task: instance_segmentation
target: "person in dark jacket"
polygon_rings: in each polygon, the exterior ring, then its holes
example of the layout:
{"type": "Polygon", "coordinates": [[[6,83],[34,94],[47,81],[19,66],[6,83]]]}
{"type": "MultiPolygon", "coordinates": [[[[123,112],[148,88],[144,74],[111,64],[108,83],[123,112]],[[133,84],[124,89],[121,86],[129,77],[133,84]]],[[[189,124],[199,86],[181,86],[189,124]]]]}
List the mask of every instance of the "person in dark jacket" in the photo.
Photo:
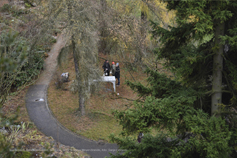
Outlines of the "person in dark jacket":
{"type": "Polygon", "coordinates": [[[119,87],[120,83],[120,72],[119,63],[116,64],[115,78],[119,79],[118,80],[118,84],[117,84],[119,87]]]}
{"type": "Polygon", "coordinates": [[[142,139],[144,135],[144,134],[140,132],[138,136],[138,139],[137,139],[140,144],[142,139]]]}
{"type": "Polygon", "coordinates": [[[105,61],[102,67],[104,70],[105,76],[109,76],[110,69],[110,65],[108,61],[109,60],[105,60],[105,61]]]}

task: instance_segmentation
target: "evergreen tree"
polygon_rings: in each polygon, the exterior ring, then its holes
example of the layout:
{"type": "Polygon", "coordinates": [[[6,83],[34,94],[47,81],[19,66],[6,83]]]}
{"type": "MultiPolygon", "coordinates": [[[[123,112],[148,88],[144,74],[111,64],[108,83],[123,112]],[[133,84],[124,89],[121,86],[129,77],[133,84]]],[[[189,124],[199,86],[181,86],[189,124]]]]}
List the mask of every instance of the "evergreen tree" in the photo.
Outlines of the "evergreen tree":
{"type": "MultiPolygon", "coordinates": [[[[123,139],[112,136],[111,139],[118,143],[122,149],[127,149],[123,156],[132,157],[236,157],[237,126],[236,121],[236,72],[235,68],[237,65],[235,58],[236,44],[236,15],[237,3],[233,1],[209,1],[202,0],[198,1],[168,1],[167,9],[172,10],[176,10],[176,27],[172,27],[168,30],[162,28],[153,22],[153,38],[160,38],[163,47],[156,49],[158,59],[166,60],[164,66],[176,75],[170,78],[165,75],[153,70],[147,70],[149,86],[145,86],[139,83],[133,83],[128,81],[127,84],[143,98],[135,102],[134,107],[124,111],[114,111],[115,115],[124,129],[122,134],[126,137],[123,139]],[[130,135],[145,132],[145,136],[140,144],[130,135]],[[156,135],[150,133],[155,130],[156,135]]],[[[118,155],[116,157],[122,157],[118,155]]]]}

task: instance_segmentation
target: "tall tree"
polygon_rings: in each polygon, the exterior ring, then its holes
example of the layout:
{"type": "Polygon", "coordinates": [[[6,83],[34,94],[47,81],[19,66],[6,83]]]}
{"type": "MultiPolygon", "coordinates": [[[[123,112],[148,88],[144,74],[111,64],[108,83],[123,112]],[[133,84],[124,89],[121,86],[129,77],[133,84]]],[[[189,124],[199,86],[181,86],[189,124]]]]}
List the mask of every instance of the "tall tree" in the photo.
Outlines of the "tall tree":
{"type": "MultiPolygon", "coordinates": [[[[165,61],[164,67],[175,73],[177,79],[170,78],[165,75],[153,70],[147,70],[149,86],[144,86],[139,83],[126,82],[128,85],[140,95],[142,99],[135,102],[133,107],[125,111],[115,111],[114,113],[120,123],[124,128],[123,135],[127,137],[123,139],[112,136],[112,140],[118,143],[122,149],[127,149],[123,156],[132,157],[236,157],[237,154],[235,150],[237,137],[236,128],[236,85],[235,88],[237,72],[233,69],[237,66],[235,53],[236,49],[236,35],[234,32],[237,23],[236,14],[237,3],[233,1],[168,1],[167,9],[176,11],[176,26],[166,30],[153,22],[153,37],[160,39],[163,47],[155,49],[158,55],[158,59],[165,61]],[[140,144],[135,142],[136,140],[129,135],[141,132],[146,133],[140,144]],[[150,134],[154,129],[158,134],[155,136],[150,134]],[[166,134],[162,133],[164,129],[166,134]]],[[[118,155],[116,157],[122,157],[118,155]]]]}
{"type": "MultiPolygon", "coordinates": [[[[70,37],[67,47],[62,50],[59,55],[59,61],[64,54],[69,52],[67,51],[72,51],[73,55],[76,75],[76,82],[75,86],[78,91],[78,96],[79,110],[81,115],[85,115],[85,101],[88,94],[88,90],[90,83],[93,79],[97,79],[100,77],[99,70],[97,64],[98,49],[97,40],[98,42],[97,28],[98,24],[97,23],[97,12],[98,8],[97,1],[89,0],[91,1],[78,1],[72,0],[68,1],[61,1],[60,7],[68,6],[62,10],[67,9],[68,13],[67,19],[64,19],[68,25],[65,29],[65,36],[70,37]]],[[[65,13],[61,13],[62,15],[65,13]]]]}
{"type": "Polygon", "coordinates": [[[186,77],[184,81],[188,83],[195,82],[191,84],[193,84],[202,82],[203,86],[210,84],[212,87],[211,111],[212,115],[218,110],[218,106],[222,103],[222,88],[224,84],[222,81],[224,47],[222,46],[228,41],[223,41],[220,39],[224,34],[225,30],[225,26],[229,21],[230,18],[233,17],[233,9],[231,5],[235,5],[230,2],[221,1],[217,2],[198,1],[193,3],[191,2],[183,3],[173,2],[169,2],[168,9],[176,9],[178,13],[177,14],[177,21],[178,27],[174,28],[170,31],[159,29],[156,33],[160,34],[165,45],[160,51],[160,57],[164,58],[168,60],[167,66],[173,67],[175,72],[182,72],[178,74],[182,77],[186,77]],[[179,71],[184,69],[184,65],[180,65],[180,61],[178,60],[182,57],[187,60],[189,60],[192,66],[185,69],[185,71],[179,71]],[[193,53],[191,57],[190,56],[191,52],[186,49],[191,42],[195,43],[192,48],[197,48],[198,51],[193,53]],[[176,54],[182,54],[179,58],[175,59],[178,55],[176,54]],[[208,38],[208,35],[210,38],[204,42],[202,41],[208,38]],[[211,75],[211,81],[207,78],[211,75]],[[205,65],[207,69],[203,69],[205,65]],[[211,63],[213,65],[206,65],[211,63]],[[203,55],[203,51],[206,51],[203,55]]]}
{"type": "Polygon", "coordinates": [[[224,49],[223,45],[221,42],[220,36],[223,36],[224,34],[224,30],[225,24],[226,23],[222,22],[218,24],[217,25],[215,29],[215,46],[217,46],[216,50],[214,50],[213,63],[213,73],[212,78],[213,76],[212,87],[212,101],[211,111],[212,115],[215,114],[216,111],[218,111],[218,107],[222,104],[222,84],[223,86],[222,80],[223,62],[223,58],[224,52],[223,54],[224,49]]]}
{"type": "Polygon", "coordinates": [[[141,20],[140,25],[141,23],[140,28],[140,35],[141,37],[139,43],[140,49],[138,49],[138,51],[135,55],[135,62],[141,63],[142,61],[142,57],[145,53],[146,45],[145,47],[145,43],[147,28],[146,30],[148,21],[147,17],[148,18],[147,16],[148,12],[148,8],[146,4],[147,2],[147,0],[143,0],[140,2],[141,10],[141,20]]]}
{"type": "MultiPolygon", "coordinates": [[[[76,79],[77,85],[79,85],[80,79],[80,74],[79,67],[78,56],[76,52],[76,45],[75,36],[75,32],[72,32],[71,37],[71,42],[73,54],[75,70],[76,74],[76,79]]],[[[85,115],[85,107],[84,102],[85,104],[85,99],[82,92],[81,94],[81,91],[78,91],[79,105],[79,111],[80,111],[82,116],[85,115]]],[[[67,2],[68,8],[68,17],[70,20],[70,26],[72,29],[74,21],[73,19],[72,10],[73,5],[74,7],[73,2],[75,1],[69,1],[67,2]]]]}
{"type": "Polygon", "coordinates": [[[107,1],[105,0],[100,0],[100,11],[99,15],[100,27],[99,25],[100,29],[100,35],[99,48],[99,52],[103,52],[104,54],[108,54],[109,52],[107,41],[109,40],[107,38],[109,34],[107,23],[108,17],[109,16],[107,10],[107,1]]]}

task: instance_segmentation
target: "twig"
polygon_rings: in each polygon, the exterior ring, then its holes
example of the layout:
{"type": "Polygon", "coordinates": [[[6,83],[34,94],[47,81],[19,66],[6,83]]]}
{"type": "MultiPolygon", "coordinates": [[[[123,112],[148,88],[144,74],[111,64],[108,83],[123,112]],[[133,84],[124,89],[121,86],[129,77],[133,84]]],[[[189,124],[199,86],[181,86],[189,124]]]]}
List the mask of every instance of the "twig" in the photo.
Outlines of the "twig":
{"type": "Polygon", "coordinates": [[[116,97],[118,98],[114,98],[110,97],[110,99],[122,99],[130,101],[133,101],[144,102],[140,100],[142,97],[142,96],[135,100],[133,99],[126,98],[119,96],[116,97]]]}

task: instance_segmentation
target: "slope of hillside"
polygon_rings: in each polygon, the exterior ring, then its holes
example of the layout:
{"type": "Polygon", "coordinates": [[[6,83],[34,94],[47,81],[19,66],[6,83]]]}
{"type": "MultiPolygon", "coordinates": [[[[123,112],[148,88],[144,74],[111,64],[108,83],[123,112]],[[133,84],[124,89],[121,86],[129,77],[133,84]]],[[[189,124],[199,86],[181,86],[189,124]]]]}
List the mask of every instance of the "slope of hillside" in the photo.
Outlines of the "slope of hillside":
{"type": "MultiPolygon", "coordinates": [[[[104,83],[100,91],[93,95],[88,98],[86,102],[86,116],[80,116],[78,109],[78,95],[71,92],[70,90],[70,86],[75,78],[75,74],[74,67],[73,58],[69,56],[69,61],[64,64],[60,69],[59,67],[57,73],[55,76],[54,80],[52,80],[48,89],[48,98],[49,106],[55,116],[65,127],[78,134],[93,140],[99,140],[109,142],[109,136],[111,133],[118,134],[121,132],[122,128],[116,121],[112,114],[112,110],[125,110],[130,103],[138,97],[136,95],[125,83],[126,80],[134,80],[139,81],[144,83],[146,75],[141,72],[143,71],[132,72],[125,68],[121,58],[120,61],[121,79],[121,85],[116,87],[116,93],[113,92],[113,88],[112,83],[104,83]],[[62,88],[57,89],[55,84],[60,76],[62,72],[69,72],[69,81],[63,84],[62,88]]],[[[103,63],[105,58],[111,58],[111,57],[100,54],[100,60],[99,64],[102,68],[103,63]]],[[[101,67],[101,69],[101,75],[104,73],[101,67]]]]}

